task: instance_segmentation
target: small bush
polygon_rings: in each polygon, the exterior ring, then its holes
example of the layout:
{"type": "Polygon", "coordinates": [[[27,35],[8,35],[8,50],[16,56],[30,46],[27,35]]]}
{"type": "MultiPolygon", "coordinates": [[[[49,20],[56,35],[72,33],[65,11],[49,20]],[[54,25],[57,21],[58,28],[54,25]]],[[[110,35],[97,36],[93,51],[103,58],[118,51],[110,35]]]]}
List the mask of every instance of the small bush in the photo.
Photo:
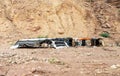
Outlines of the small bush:
{"type": "Polygon", "coordinates": [[[106,32],[101,34],[99,35],[106,38],[110,37],[109,33],[106,32]]]}

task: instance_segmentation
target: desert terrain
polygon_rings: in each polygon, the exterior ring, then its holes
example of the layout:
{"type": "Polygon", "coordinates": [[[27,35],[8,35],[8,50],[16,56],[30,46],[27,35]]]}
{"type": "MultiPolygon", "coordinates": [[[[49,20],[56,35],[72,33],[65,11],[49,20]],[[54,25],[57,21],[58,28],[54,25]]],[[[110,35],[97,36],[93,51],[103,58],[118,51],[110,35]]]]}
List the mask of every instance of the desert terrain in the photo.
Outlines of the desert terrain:
{"type": "Polygon", "coordinates": [[[120,13],[119,9],[120,1],[118,0],[4,0],[0,0],[0,41],[3,41],[4,39],[9,42],[11,41],[15,41],[19,39],[27,38],[46,37],[54,38],[55,37],[75,37],[79,38],[84,37],[92,37],[99,36],[102,32],[106,32],[110,33],[111,37],[115,39],[119,37],[118,35],[120,34],[119,29],[120,31],[120,13]]]}
{"type": "Polygon", "coordinates": [[[120,76],[120,0],[0,0],[0,76],[120,76]],[[10,49],[11,46],[15,44],[16,41],[20,39],[39,38],[47,37],[48,38],[63,37],[84,38],[101,37],[100,34],[104,33],[105,32],[109,33],[109,37],[105,38],[102,37],[104,41],[105,45],[101,47],[74,47],[58,49],[48,48],[30,48],[14,49],[10,49]]]}
{"type": "Polygon", "coordinates": [[[120,51],[120,47],[75,47],[59,49],[51,49],[53,48],[47,49],[43,48],[29,49],[9,49],[9,47],[0,48],[0,76],[120,76],[120,51]]]}

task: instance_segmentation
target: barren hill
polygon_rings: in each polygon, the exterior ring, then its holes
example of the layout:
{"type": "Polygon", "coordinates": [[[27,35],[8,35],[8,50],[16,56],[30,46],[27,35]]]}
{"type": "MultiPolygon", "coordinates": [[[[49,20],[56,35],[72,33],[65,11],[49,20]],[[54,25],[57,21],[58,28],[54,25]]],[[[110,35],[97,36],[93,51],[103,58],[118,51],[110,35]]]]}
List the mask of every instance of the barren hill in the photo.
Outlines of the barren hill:
{"type": "Polygon", "coordinates": [[[16,40],[22,38],[27,38],[46,37],[90,37],[99,36],[99,34],[105,31],[111,33],[111,36],[114,37],[117,35],[118,38],[120,27],[120,20],[119,15],[120,17],[120,12],[119,8],[120,2],[119,0],[0,0],[0,41],[7,39],[8,42],[12,40],[16,40]]]}

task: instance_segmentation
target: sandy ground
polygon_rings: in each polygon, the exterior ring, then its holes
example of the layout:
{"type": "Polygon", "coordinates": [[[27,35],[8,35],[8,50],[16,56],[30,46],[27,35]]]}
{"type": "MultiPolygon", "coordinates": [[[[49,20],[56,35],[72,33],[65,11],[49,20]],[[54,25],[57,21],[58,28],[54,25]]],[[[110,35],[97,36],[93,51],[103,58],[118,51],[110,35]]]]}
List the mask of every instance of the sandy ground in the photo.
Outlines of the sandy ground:
{"type": "Polygon", "coordinates": [[[93,47],[95,48],[89,47],[81,47],[73,48],[55,49],[46,49],[42,48],[26,49],[9,49],[9,47],[1,46],[0,51],[0,76],[120,76],[120,60],[120,47],[93,47]]]}

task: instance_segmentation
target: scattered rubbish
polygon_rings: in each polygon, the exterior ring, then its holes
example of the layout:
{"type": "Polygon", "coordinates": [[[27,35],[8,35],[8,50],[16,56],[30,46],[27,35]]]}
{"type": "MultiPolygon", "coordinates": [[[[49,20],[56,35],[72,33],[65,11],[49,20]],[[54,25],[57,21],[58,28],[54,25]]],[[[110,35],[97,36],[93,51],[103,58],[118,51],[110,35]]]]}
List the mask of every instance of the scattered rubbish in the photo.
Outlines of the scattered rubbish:
{"type": "Polygon", "coordinates": [[[111,69],[115,69],[120,68],[120,65],[119,64],[115,64],[111,66],[111,69]]]}
{"type": "Polygon", "coordinates": [[[36,39],[23,39],[16,42],[15,45],[12,46],[11,49],[22,48],[53,48],[57,49],[62,48],[72,47],[81,46],[102,46],[102,42],[100,41],[103,39],[99,38],[38,38],[36,39]]]}
{"type": "Polygon", "coordinates": [[[75,46],[102,46],[103,44],[102,43],[102,39],[100,38],[78,38],[80,39],[75,39],[75,46]]]}
{"type": "Polygon", "coordinates": [[[15,45],[11,47],[9,48],[11,49],[15,49],[19,47],[19,45],[15,45]]]}
{"type": "Polygon", "coordinates": [[[40,76],[36,74],[35,74],[34,76],[40,76]]]}
{"type": "Polygon", "coordinates": [[[96,69],[95,72],[98,73],[102,73],[104,71],[101,69],[96,69]]]}
{"type": "Polygon", "coordinates": [[[87,57],[88,56],[94,55],[91,53],[86,53],[87,57]]]}

